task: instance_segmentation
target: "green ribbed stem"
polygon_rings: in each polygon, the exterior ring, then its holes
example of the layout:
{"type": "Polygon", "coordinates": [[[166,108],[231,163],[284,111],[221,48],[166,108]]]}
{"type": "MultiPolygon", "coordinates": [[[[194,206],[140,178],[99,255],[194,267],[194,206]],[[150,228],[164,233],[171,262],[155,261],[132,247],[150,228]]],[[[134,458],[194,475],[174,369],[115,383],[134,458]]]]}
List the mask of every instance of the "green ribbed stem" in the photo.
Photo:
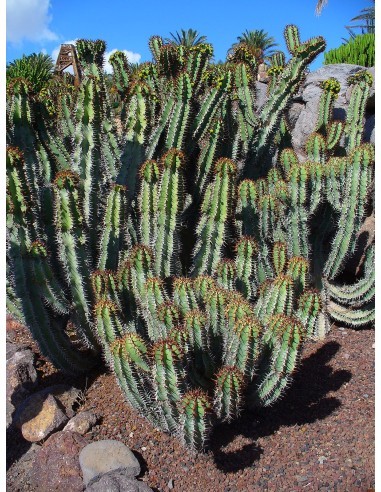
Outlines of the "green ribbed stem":
{"type": "Polygon", "coordinates": [[[241,223],[241,234],[248,236],[257,237],[259,232],[259,212],[257,203],[258,191],[256,182],[246,179],[241,181],[237,190],[237,208],[236,215],[240,225],[241,223]]]}
{"type": "Polygon", "coordinates": [[[312,290],[304,291],[299,299],[298,304],[298,309],[296,312],[296,316],[300,321],[305,328],[306,332],[306,337],[309,338],[316,337],[317,333],[317,328],[318,318],[321,312],[322,302],[318,292],[312,290]]]}
{"type": "Polygon", "coordinates": [[[226,366],[221,368],[219,372],[216,375],[216,386],[214,396],[214,408],[219,418],[224,421],[229,421],[238,416],[243,405],[242,393],[243,391],[244,381],[243,374],[235,367],[226,366]]]}
{"type": "Polygon", "coordinates": [[[182,315],[186,315],[187,312],[191,310],[198,309],[198,305],[193,285],[193,280],[189,278],[181,277],[177,277],[173,283],[173,296],[174,302],[178,307],[182,315]]]}
{"type": "Polygon", "coordinates": [[[123,96],[126,92],[129,84],[129,71],[128,60],[124,52],[116,51],[109,58],[109,62],[113,69],[113,79],[119,93],[123,96]]]}
{"type": "Polygon", "coordinates": [[[194,250],[194,262],[193,275],[195,276],[206,273],[209,274],[215,269],[222,256],[222,248],[227,231],[229,218],[231,213],[231,202],[234,195],[234,179],[236,171],[236,167],[232,160],[221,158],[216,164],[216,175],[213,182],[209,186],[210,194],[206,193],[202,208],[201,218],[196,230],[198,237],[194,250]]]}
{"type": "Polygon", "coordinates": [[[190,101],[192,97],[192,86],[190,76],[185,72],[180,74],[177,80],[176,95],[176,104],[171,115],[167,132],[167,136],[165,145],[167,149],[176,148],[180,150],[184,147],[184,141],[186,130],[189,125],[189,120],[191,108],[190,105],[190,101]]]}
{"type": "Polygon", "coordinates": [[[156,161],[150,160],[143,164],[140,171],[141,181],[140,194],[139,192],[138,200],[140,224],[140,243],[150,247],[154,247],[154,239],[157,233],[157,225],[156,220],[152,220],[152,217],[155,217],[157,212],[158,192],[158,183],[160,172],[159,164],[156,161]]]}
{"type": "Polygon", "coordinates": [[[287,256],[287,252],[286,243],[276,242],[273,247],[273,254],[272,256],[274,268],[276,275],[280,275],[284,270],[286,264],[287,256]]]}
{"type": "Polygon", "coordinates": [[[211,403],[206,393],[196,389],[197,390],[191,390],[184,394],[181,400],[180,406],[181,408],[181,436],[186,446],[193,450],[197,450],[205,448],[211,422],[211,403]]]}
{"type": "Polygon", "coordinates": [[[369,167],[372,166],[374,157],[373,149],[367,144],[357,148],[351,153],[350,160],[346,170],[346,184],[345,191],[341,205],[341,211],[338,223],[338,228],[332,243],[330,254],[324,267],[324,275],[329,279],[333,279],[339,272],[342,268],[347,255],[351,247],[356,241],[355,237],[360,220],[360,214],[363,215],[364,211],[364,200],[367,198],[363,190],[367,189],[366,183],[369,177],[369,167]]]}
{"type": "Polygon", "coordinates": [[[201,310],[193,309],[195,310],[188,311],[184,317],[184,324],[189,335],[189,347],[191,351],[191,358],[192,364],[195,370],[194,378],[199,381],[199,384],[208,386],[215,371],[215,366],[210,349],[211,337],[212,335],[209,331],[208,321],[206,315],[201,310]]]}
{"type": "Polygon", "coordinates": [[[126,247],[125,234],[125,225],[127,214],[127,208],[126,187],[119,185],[113,185],[107,198],[105,214],[103,222],[102,234],[100,240],[100,247],[98,265],[98,269],[110,269],[115,270],[118,268],[119,252],[126,247]]]}
{"type": "Polygon", "coordinates": [[[33,277],[33,268],[35,261],[30,254],[22,255],[20,253],[19,239],[14,243],[15,238],[10,240],[10,245],[13,262],[13,275],[15,286],[15,293],[20,301],[22,311],[25,322],[33,337],[37,342],[42,354],[49,358],[55,366],[64,372],[70,374],[79,374],[86,373],[93,368],[98,361],[95,357],[95,352],[87,353],[86,356],[73,345],[68,336],[64,331],[67,320],[63,323],[55,322],[53,317],[49,316],[43,296],[38,285],[30,281],[33,277]]]}
{"type": "Polygon", "coordinates": [[[324,134],[328,133],[327,128],[332,117],[334,103],[337,98],[340,91],[340,84],[337,79],[333,78],[329,78],[321,83],[320,86],[323,90],[323,91],[320,97],[318,109],[318,118],[315,130],[324,134]]]}
{"type": "Polygon", "coordinates": [[[368,71],[361,71],[348,78],[348,82],[350,86],[353,86],[347,111],[346,123],[344,129],[345,140],[344,145],[348,154],[357,147],[361,145],[363,136],[363,119],[365,114],[366,104],[370,92],[370,88],[373,82],[373,77],[368,71]]]}
{"type": "Polygon", "coordinates": [[[237,243],[235,247],[236,251],[235,265],[237,278],[236,283],[237,289],[243,294],[246,299],[250,300],[254,294],[252,283],[254,275],[254,267],[255,257],[258,251],[258,245],[251,237],[243,236],[237,243]]]}
{"type": "Polygon", "coordinates": [[[91,297],[88,240],[84,227],[85,219],[82,209],[82,204],[78,197],[79,177],[70,171],[64,171],[56,175],[54,185],[56,230],[60,263],[68,280],[73,301],[73,321],[84,342],[89,348],[95,348],[97,344],[91,329],[91,297]]]}
{"type": "Polygon", "coordinates": [[[183,193],[182,172],[181,168],[184,163],[184,157],[182,153],[175,149],[171,149],[162,157],[162,173],[160,178],[157,205],[157,232],[154,242],[155,264],[155,273],[160,276],[168,277],[174,272],[174,266],[178,259],[180,245],[178,231],[180,224],[180,216],[183,209],[183,193]]]}
{"type": "Polygon", "coordinates": [[[263,363],[265,367],[261,365],[259,369],[261,374],[259,385],[253,397],[252,404],[267,406],[271,405],[275,400],[279,398],[290,381],[290,378],[295,369],[304,336],[304,332],[302,326],[298,320],[280,314],[270,318],[268,330],[264,333],[263,343],[271,355],[269,359],[263,363]]]}
{"type": "Polygon", "coordinates": [[[175,432],[179,424],[180,414],[178,404],[181,399],[181,387],[183,386],[181,374],[181,368],[180,363],[182,356],[181,349],[175,341],[169,339],[160,341],[153,345],[152,350],[152,354],[154,369],[154,378],[157,402],[163,413],[167,425],[170,432],[175,432]]]}
{"type": "Polygon", "coordinates": [[[262,326],[256,318],[252,316],[244,316],[236,322],[229,346],[228,346],[224,356],[224,365],[232,366],[236,367],[251,380],[252,380],[256,371],[257,360],[259,356],[261,347],[261,342],[260,338],[263,330],[262,326]]]}

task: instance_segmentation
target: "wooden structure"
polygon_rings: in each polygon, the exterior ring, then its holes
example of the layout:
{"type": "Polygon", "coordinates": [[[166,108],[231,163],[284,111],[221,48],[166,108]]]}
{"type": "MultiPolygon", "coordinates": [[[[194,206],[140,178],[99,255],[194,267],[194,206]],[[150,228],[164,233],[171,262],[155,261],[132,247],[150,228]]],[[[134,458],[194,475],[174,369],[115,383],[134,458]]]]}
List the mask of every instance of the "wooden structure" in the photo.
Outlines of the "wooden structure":
{"type": "Polygon", "coordinates": [[[54,71],[56,73],[62,74],[65,69],[71,66],[73,67],[74,76],[75,80],[75,84],[77,87],[80,83],[81,77],[81,73],[79,64],[75,48],[75,46],[71,44],[62,44],[58,55],[54,71]]]}

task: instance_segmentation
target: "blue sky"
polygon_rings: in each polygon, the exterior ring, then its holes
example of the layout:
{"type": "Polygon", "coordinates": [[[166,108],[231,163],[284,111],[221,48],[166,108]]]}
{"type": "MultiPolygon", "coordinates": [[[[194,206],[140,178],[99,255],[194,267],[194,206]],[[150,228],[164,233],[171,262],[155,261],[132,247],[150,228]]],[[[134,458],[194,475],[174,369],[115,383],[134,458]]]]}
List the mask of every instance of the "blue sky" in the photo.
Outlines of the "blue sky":
{"type": "MultiPolygon", "coordinates": [[[[263,29],[276,39],[280,49],[286,51],[283,38],[283,30],[286,24],[296,24],[300,29],[302,41],[319,34],[326,38],[328,50],[340,45],[343,37],[348,37],[344,26],[363,9],[371,5],[369,0],[329,0],[320,17],[315,16],[316,0],[236,0],[225,2],[214,0],[195,0],[191,2],[159,1],[146,0],[143,2],[123,0],[106,1],[94,0],[7,0],[6,39],[6,61],[9,62],[26,54],[43,51],[56,57],[61,43],[81,38],[106,40],[108,53],[114,50],[126,50],[131,61],[150,61],[151,56],[148,46],[149,36],[157,34],[167,38],[171,32],[192,28],[205,36],[214,45],[215,60],[225,60],[227,50],[245,30],[263,29]]],[[[322,65],[323,55],[320,55],[310,68],[315,69],[322,65]]]]}

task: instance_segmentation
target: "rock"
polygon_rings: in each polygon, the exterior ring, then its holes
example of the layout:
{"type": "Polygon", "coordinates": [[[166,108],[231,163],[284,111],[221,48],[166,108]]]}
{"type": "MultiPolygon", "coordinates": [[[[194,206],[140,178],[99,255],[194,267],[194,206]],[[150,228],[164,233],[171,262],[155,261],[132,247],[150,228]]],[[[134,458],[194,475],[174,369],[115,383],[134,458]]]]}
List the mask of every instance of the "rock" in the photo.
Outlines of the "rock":
{"type": "Polygon", "coordinates": [[[97,477],[91,480],[85,490],[87,492],[152,492],[152,489],[145,484],[127,475],[126,474],[124,469],[117,469],[97,477]]]}
{"type": "Polygon", "coordinates": [[[306,105],[302,102],[298,102],[294,101],[286,114],[287,122],[290,128],[294,128],[299,117],[306,105]]]}
{"type": "Polygon", "coordinates": [[[61,409],[67,416],[69,418],[73,417],[75,414],[73,407],[80,397],[81,391],[67,384],[59,384],[52,386],[48,387],[33,394],[23,401],[22,405],[18,408],[14,418],[16,418],[16,414],[22,412],[24,407],[36,405],[44,398],[50,393],[56,400],[58,404],[61,409]]]}
{"type": "Polygon", "coordinates": [[[51,394],[43,395],[40,392],[27,399],[22,406],[17,409],[14,419],[15,426],[20,429],[24,439],[30,442],[38,442],[47,437],[54,432],[59,430],[67,423],[68,418],[58,405],[57,401],[51,394]]]}
{"type": "Polygon", "coordinates": [[[35,443],[32,443],[32,444],[26,453],[20,458],[19,462],[27,462],[32,461],[35,457],[36,452],[38,452],[42,447],[42,446],[35,443]]]}
{"type": "Polygon", "coordinates": [[[255,92],[256,96],[255,97],[256,111],[259,112],[259,111],[262,107],[266,101],[267,97],[267,84],[262,82],[257,81],[255,84],[256,87],[255,92]]]}
{"type": "Polygon", "coordinates": [[[8,431],[8,428],[12,425],[13,421],[13,414],[15,410],[15,408],[13,404],[7,399],[6,402],[6,428],[8,431]]]}
{"type": "Polygon", "coordinates": [[[11,490],[18,491],[22,491],[30,489],[25,486],[30,484],[30,475],[33,471],[33,465],[35,457],[37,453],[42,447],[34,442],[25,453],[18,459],[17,464],[12,465],[14,472],[14,479],[11,490]]]}
{"type": "Polygon", "coordinates": [[[63,430],[66,431],[78,432],[79,434],[83,435],[90,430],[91,427],[96,423],[98,419],[97,415],[90,411],[84,411],[75,415],[66,425],[63,430]]]}
{"type": "Polygon", "coordinates": [[[64,383],[59,385],[51,386],[33,394],[23,401],[16,410],[13,416],[13,421],[16,426],[20,428],[25,439],[32,442],[36,442],[45,438],[53,432],[61,429],[65,424],[69,418],[73,417],[75,413],[73,407],[80,395],[80,390],[64,383]]]}
{"type": "MultiPolygon", "coordinates": [[[[348,88],[347,78],[361,70],[365,67],[347,64],[336,64],[334,65],[326,65],[315,71],[308,74],[299,92],[291,102],[287,117],[291,129],[293,146],[295,151],[303,161],[306,157],[304,149],[305,143],[309,135],[314,131],[318,115],[318,103],[322,90],[318,85],[323,81],[331,77],[335,78],[339,81],[341,88],[334,105],[333,116],[334,119],[346,120],[346,110],[348,106],[350,95],[348,88]]],[[[374,139],[374,123],[366,121],[365,127],[366,138],[374,139]]],[[[372,110],[374,114],[374,104],[371,100],[374,95],[374,89],[367,107],[368,112],[372,110]]],[[[367,114],[367,120],[371,118],[372,114],[367,114]]],[[[371,72],[373,69],[366,69],[371,72]]]]}
{"type": "Polygon", "coordinates": [[[363,141],[366,142],[373,143],[371,144],[375,145],[375,115],[373,114],[367,118],[365,122],[364,129],[363,141]]]}
{"type": "Polygon", "coordinates": [[[30,395],[30,391],[34,388],[37,380],[37,373],[34,364],[34,354],[29,348],[23,345],[6,342],[6,420],[7,428],[12,424],[12,415],[18,405],[30,395]]]}
{"type": "Polygon", "coordinates": [[[120,441],[112,440],[100,440],[87,445],[81,452],[79,456],[79,462],[82,470],[84,482],[86,486],[92,478],[110,471],[123,468],[125,476],[132,477],[139,475],[140,471],[140,464],[132,451],[120,441]]]}
{"type": "Polygon", "coordinates": [[[296,479],[298,483],[302,483],[308,481],[309,477],[308,475],[298,475],[297,474],[296,479]]]}
{"type": "Polygon", "coordinates": [[[257,79],[258,81],[267,82],[265,83],[269,82],[270,79],[267,73],[266,68],[267,68],[265,64],[264,63],[260,63],[258,67],[257,79]]]}
{"type": "Polygon", "coordinates": [[[58,432],[49,437],[38,452],[35,455],[33,462],[33,467],[30,473],[30,482],[36,489],[44,492],[57,491],[63,491],[78,492],[83,490],[83,484],[78,455],[82,448],[88,444],[88,440],[77,433],[69,432],[58,432]],[[44,484],[43,489],[40,484],[44,484]]]}
{"type": "Polygon", "coordinates": [[[59,384],[47,388],[44,391],[53,395],[59,402],[67,416],[71,418],[75,415],[75,411],[73,410],[73,406],[79,401],[81,394],[81,390],[78,389],[67,384],[59,384]]]}
{"type": "Polygon", "coordinates": [[[169,480],[167,485],[168,489],[172,490],[174,487],[174,481],[175,480],[171,479],[169,480]]]}

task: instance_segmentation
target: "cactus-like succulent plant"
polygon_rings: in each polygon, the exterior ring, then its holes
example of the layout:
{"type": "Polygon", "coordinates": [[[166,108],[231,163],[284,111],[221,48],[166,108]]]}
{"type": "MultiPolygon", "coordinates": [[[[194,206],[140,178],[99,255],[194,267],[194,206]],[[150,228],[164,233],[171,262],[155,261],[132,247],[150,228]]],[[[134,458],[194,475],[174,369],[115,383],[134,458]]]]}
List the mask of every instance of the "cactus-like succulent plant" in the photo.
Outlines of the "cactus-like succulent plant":
{"type": "Polygon", "coordinates": [[[278,399],[291,380],[305,340],[326,334],[329,318],[358,327],[372,320],[374,291],[373,246],[367,250],[363,278],[352,285],[341,285],[339,276],[357,244],[357,235],[366,213],[373,177],[374,149],[368,144],[361,144],[362,120],[369,88],[369,76],[363,73],[351,80],[353,87],[346,123],[332,121],[333,101],[338,88],[336,80],[323,82],[318,122],[306,145],[307,162],[300,162],[289,143],[284,111],[303,80],[307,66],[326,45],[321,37],[301,43],[297,27],[289,25],[284,32],[291,57],[287,64],[283,53],[274,54],[267,101],[260,112],[255,111],[256,62],[244,47],[237,49],[223,66],[211,67],[212,46],[203,43],[192,47],[169,45],[156,35],[149,42],[154,60],[132,73],[123,52],[113,54],[114,84],[123,102],[117,125],[102,71],[104,43],[81,40],[76,44],[84,76],[75,98],[65,93],[53,123],[43,101],[30,93],[28,83],[16,79],[8,89],[7,122],[7,204],[8,255],[7,309],[28,325],[42,352],[62,370],[74,373],[89,371],[101,354],[114,372],[129,403],[158,427],[179,436],[192,450],[205,448],[212,423],[235,418],[244,407],[268,406],[278,399]],[[272,166],[273,145],[279,145],[278,165],[272,166]],[[69,330],[77,336],[74,344],[69,335],[69,330]]]}

